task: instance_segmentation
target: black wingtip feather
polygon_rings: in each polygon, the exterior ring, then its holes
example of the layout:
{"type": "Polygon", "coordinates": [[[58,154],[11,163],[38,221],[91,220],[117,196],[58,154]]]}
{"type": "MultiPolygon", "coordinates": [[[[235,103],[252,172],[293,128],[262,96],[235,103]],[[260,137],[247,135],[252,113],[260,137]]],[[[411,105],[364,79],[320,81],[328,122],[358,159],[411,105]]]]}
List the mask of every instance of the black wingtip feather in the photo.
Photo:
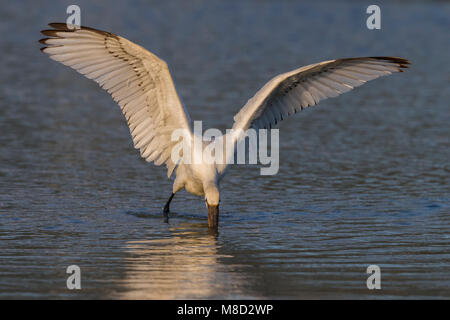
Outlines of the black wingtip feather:
{"type": "Polygon", "coordinates": [[[55,32],[74,32],[81,29],[82,30],[88,30],[102,35],[103,36],[107,36],[118,37],[118,36],[112,33],[105,31],[84,26],[76,26],[76,28],[72,29],[68,27],[67,23],[54,22],[52,23],[47,24],[54,29],[41,31],[44,35],[55,36],[57,36],[55,32]]]}
{"type": "Polygon", "coordinates": [[[58,33],[58,30],[52,29],[51,30],[47,29],[46,30],[42,30],[40,31],[41,33],[42,34],[46,36],[53,37],[59,37],[56,34],[57,31],[58,33]]]}
{"type": "Polygon", "coordinates": [[[370,57],[370,58],[378,60],[385,60],[390,62],[399,64],[399,67],[404,68],[408,68],[411,63],[408,59],[403,58],[399,57],[383,56],[379,57],[370,57]]]}
{"type": "Polygon", "coordinates": [[[52,22],[54,23],[49,23],[48,25],[53,28],[56,29],[63,31],[73,31],[73,29],[68,28],[67,23],[52,22]]]}

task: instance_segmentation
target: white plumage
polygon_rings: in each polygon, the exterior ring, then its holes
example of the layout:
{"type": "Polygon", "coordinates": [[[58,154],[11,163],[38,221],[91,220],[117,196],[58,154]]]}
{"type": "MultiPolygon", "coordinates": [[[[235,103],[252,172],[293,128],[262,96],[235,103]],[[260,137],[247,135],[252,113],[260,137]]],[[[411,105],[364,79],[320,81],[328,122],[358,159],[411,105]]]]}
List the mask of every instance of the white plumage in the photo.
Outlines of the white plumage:
{"type": "MultiPolygon", "coordinates": [[[[183,188],[196,195],[204,196],[208,209],[209,227],[217,228],[218,222],[219,184],[227,169],[227,165],[201,163],[197,164],[173,163],[171,159],[172,149],[176,143],[170,139],[174,129],[185,129],[193,140],[193,135],[190,118],[176,92],[167,64],[155,55],[126,39],[111,33],[85,27],[70,29],[64,23],[51,23],[52,30],[42,30],[43,34],[49,37],[39,41],[47,46],[42,49],[50,58],[70,67],[96,82],[111,95],[114,100],[119,104],[128,124],[135,148],[139,149],[142,157],[157,165],[166,164],[169,178],[177,165],[172,195],[166,205],[164,212],[168,213],[170,202],[176,192],[183,188]]],[[[255,94],[235,116],[233,128],[245,131],[249,128],[270,128],[288,116],[306,107],[315,105],[326,98],[335,97],[373,79],[396,72],[400,72],[410,63],[406,59],[394,57],[368,57],[331,60],[309,65],[274,77],[255,94]]],[[[243,135],[224,135],[224,139],[232,139],[234,147],[243,135]]]]}
{"type": "Polygon", "coordinates": [[[169,178],[175,166],[170,160],[170,151],[174,143],[170,139],[172,130],[178,128],[184,128],[191,130],[189,117],[178,97],[166,63],[143,48],[121,37],[108,33],[84,27],[75,31],[68,29],[66,24],[50,24],[56,29],[42,31],[42,33],[56,38],[41,39],[41,42],[49,46],[41,50],[49,54],[51,59],[55,60],[76,70],[88,78],[94,80],[111,95],[115,102],[119,104],[126,119],[136,148],[140,150],[142,157],[158,165],[167,164],[169,178]]]}

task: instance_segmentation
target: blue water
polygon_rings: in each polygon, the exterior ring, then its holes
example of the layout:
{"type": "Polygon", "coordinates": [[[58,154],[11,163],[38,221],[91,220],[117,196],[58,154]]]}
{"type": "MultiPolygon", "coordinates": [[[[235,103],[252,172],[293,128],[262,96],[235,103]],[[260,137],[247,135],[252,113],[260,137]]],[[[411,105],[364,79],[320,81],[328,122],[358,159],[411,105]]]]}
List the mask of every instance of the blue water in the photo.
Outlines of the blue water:
{"type": "Polygon", "coordinates": [[[163,222],[161,210],[172,189],[164,168],[148,164],[138,156],[119,108],[97,85],[41,54],[37,40],[48,22],[65,20],[67,2],[3,2],[0,19],[2,57],[0,71],[0,298],[159,298],[450,298],[450,283],[449,92],[449,45],[450,6],[447,2],[421,1],[381,1],[382,27],[378,32],[366,29],[367,3],[356,1],[327,2],[255,1],[146,2],[142,1],[98,2],[80,1],[82,24],[120,34],[154,52],[169,63],[180,94],[194,120],[203,120],[204,127],[231,128],[233,114],[271,77],[303,65],[339,57],[389,55],[407,57],[413,64],[405,73],[379,79],[338,98],[328,100],[285,121],[280,125],[280,172],[274,176],[260,176],[258,166],[233,167],[222,184],[220,233],[216,235],[208,233],[204,201],[182,191],[174,198],[170,223],[163,222]],[[82,269],[82,290],[66,289],[66,268],[74,263],[82,269]],[[368,290],[366,268],[373,263],[381,267],[381,290],[368,290]]]}

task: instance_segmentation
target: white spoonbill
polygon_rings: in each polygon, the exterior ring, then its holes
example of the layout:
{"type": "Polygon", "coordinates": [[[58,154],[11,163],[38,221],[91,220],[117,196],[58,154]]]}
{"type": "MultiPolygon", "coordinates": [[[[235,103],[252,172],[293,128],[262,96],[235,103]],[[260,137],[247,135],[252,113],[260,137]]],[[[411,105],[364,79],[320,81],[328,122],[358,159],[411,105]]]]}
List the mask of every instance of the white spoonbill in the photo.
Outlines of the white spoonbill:
{"type": "MultiPolygon", "coordinates": [[[[70,67],[96,82],[111,95],[115,102],[119,104],[128,124],[135,147],[146,161],[167,166],[169,179],[176,167],[176,174],[171,195],[164,208],[165,218],[169,212],[169,205],[176,192],[184,188],[193,195],[204,196],[208,212],[208,227],[218,229],[220,181],[226,173],[227,163],[189,163],[172,161],[171,152],[178,141],[172,141],[171,134],[176,129],[182,129],[189,133],[190,140],[194,139],[190,118],[175,89],[167,64],[157,56],[124,38],[111,33],[86,27],[70,28],[64,23],[50,23],[53,29],[41,31],[47,37],[39,41],[46,46],[40,49],[51,57],[50,58],[70,67]]],[[[234,117],[233,129],[240,134],[223,135],[223,140],[230,138],[234,149],[239,141],[246,137],[241,133],[250,128],[258,129],[270,128],[278,122],[304,108],[316,105],[319,101],[339,95],[378,77],[401,71],[408,66],[409,60],[396,57],[364,57],[330,60],[313,64],[278,75],[265,84],[245,105],[234,117]]],[[[202,148],[209,144],[204,142],[202,148]]]]}

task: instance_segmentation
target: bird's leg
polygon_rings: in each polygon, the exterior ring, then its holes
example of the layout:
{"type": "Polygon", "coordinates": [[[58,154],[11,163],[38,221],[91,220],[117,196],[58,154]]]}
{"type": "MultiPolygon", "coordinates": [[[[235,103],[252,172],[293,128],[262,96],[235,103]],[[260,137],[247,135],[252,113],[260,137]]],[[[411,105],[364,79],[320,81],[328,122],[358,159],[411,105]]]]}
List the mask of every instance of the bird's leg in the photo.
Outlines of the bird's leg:
{"type": "Polygon", "coordinates": [[[168,219],[168,215],[170,211],[170,204],[175,194],[176,193],[172,193],[165,205],[163,210],[163,214],[166,220],[168,219]]]}

